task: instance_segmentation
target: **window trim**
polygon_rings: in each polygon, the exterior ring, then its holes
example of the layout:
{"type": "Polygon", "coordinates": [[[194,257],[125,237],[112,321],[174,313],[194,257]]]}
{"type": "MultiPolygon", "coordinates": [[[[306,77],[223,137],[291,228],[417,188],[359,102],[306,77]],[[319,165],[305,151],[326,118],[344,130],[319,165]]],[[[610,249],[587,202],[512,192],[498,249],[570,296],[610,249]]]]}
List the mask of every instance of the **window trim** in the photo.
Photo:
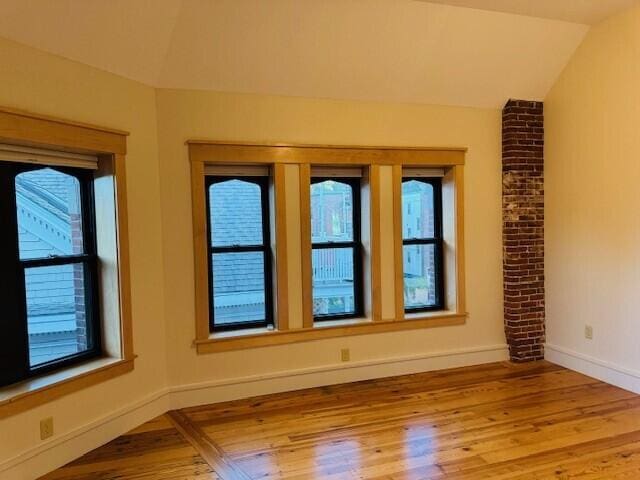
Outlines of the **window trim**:
{"type": "MultiPolygon", "coordinates": [[[[314,322],[319,322],[357,318],[363,317],[364,311],[363,276],[362,254],[363,248],[361,238],[361,182],[359,177],[322,177],[324,176],[317,177],[311,176],[310,183],[310,187],[316,184],[326,181],[332,181],[345,184],[350,186],[352,190],[352,208],[353,238],[351,241],[339,242],[311,242],[311,256],[314,249],[327,249],[350,248],[352,249],[354,272],[354,280],[353,284],[354,292],[354,313],[340,314],[312,315],[314,322]]],[[[310,199],[311,191],[311,187],[308,193],[310,199]]],[[[313,303],[313,290],[311,296],[313,303]]],[[[311,216],[309,216],[309,222],[311,222],[311,216]]]]}
{"type": "Polygon", "coordinates": [[[195,314],[196,334],[194,342],[198,354],[204,354],[286,344],[330,338],[465,324],[467,318],[464,279],[464,187],[463,176],[466,148],[444,147],[390,147],[277,143],[245,143],[211,140],[186,140],[191,171],[195,290],[195,314]],[[268,166],[274,171],[270,194],[279,214],[272,218],[272,247],[275,257],[275,329],[211,334],[208,327],[208,280],[206,246],[206,209],[203,182],[206,167],[211,165],[268,166]],[[362,231],[366,270],[364,277],[366,318],[314,324],[312,319],[311,276],[311,235],[308,191],[313,166],[338,168],[361,166],[363,171],[362,186],[363,216],[367,211],[366,225],[362,231]],[[402,276],[402,268],[393,268],[394,289],[390,300],[388,292],[383,305],[379,293],[382,287],[382,263],[388,271],[391,251],[396,266],[402,257],[402,242],[392,241],[401,234],[401,185],[403,168],[437,168],[443,172],[443,202],[447,207],[446,220],[443,225],[446,249],[445,272],[447,279],[445,297],[448,310],[404,316],[402,283],[394,279],[402,276]],[[298,299],[290,301],[289,294],[302,298],[302,325],[296,315],[289,327],[289,309],[299,303],[298,299]],[[298,213],[301,239],[300,259],[295,247],[287,250],[287,237],[297,234],[298,213]],[[302,285],[290,285],[289,275],[298,268],[293,262],[301,262],[302,285]],[[299,190],[289,185],[295,171],[288,166],[297,167],[299,190]],[[382,174],[383,168],[386,173],[392,168],[393,176],[391,183],[382,174]],[[387,223],[382,224],[379,217],[383,209],[387,223]],[[381,241],[385,241],[385,259],[382,258],[381,241]],[[299,199],[299,211],[295,204],[299,199]]]}
{"type": "MultiPolygon", "coordinates": [[[[404,247],[414,245],[434,245],[434,253],[436,292],[436,302],[432,305],[425,305],[417,307],[410,307],[404,306],[404,314],[411,314],[444,310],[446,308],[444,294],[444,267],[443,263],[444,247],[442,219],[443,215],[442,204],[442,185],[440,178],[428,177],[404,176],[402,179],[402,183],[413,181],[421,182],[432,186],[433,192],[434,216],[434,237],[420,237],[404,238],[404,234],[401,235],[403,254],[402,272],[403,282],[403,296],[404,294],[404,247]]],[[[404,216],[404,210],[401,215],[404,216]]]]}
{"type": "Polygon", "coordinates": [[[115,228],[111,232],[111,245],[105,254],[114,267],[100,272],[102,279],[117,286],[117,304],[115,308],[118,318],[118,324],[102,325],[103,335],[103,355],[80,365],[70,366],[59,371],[46,373],[28,380],[0,388],[0,420],[52,401],[56,399],[130,372],[134,369],[134,359],[131,314],[129,250],[125,162],[127,132],[0,106],[0,142],[27,147],[47,149],[84,155],[89,154],[98,156],[99,161],[97,175],[101,180],[100,190],[96,187],[96,197],[102,203],[107,202],[106,210],[113,214],[111,221],[115,228]]]}
{"type": "Polygon", "coordinates": [[[269,328],[274,326],[273,301],[272,268],[270,230],[269,185],[269,177],[237,174],[233,175],[205,175],[205,187],[207,223],[208,268],[209,289],[209,328],[211,333],[217,332],[258,328],[269,328]],[[213,279],[213,267],[212,256],[216,253],[239,253],[242,252],[263,252],[263,260],[265,294],[265,319],[260,321],[230,323],[222,325],[215,325],[215,313],[213,279]],[[261,245],[252,245],[217,247],[212,245],[212,226],[210,221],[211,203],[210,187],[215,184],[231,180],[238,180],[258,185],[260,189],[261,199],[262,225],[262,234],[263,240],[261,245]]]}

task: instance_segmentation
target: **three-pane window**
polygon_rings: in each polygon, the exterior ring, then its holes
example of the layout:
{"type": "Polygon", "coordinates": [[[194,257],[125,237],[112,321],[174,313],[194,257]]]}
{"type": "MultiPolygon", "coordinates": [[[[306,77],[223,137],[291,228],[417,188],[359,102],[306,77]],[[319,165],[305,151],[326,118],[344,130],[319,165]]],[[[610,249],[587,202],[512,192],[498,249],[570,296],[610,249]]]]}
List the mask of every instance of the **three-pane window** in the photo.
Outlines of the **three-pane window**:
{"type": "Polygon", "coordinates": [[[313,284],[313,315],[315,320],[322,320],[357,317],[362,315],[362,288],[361,284],[362,270],[362,251],[360,233],[360,178],[313,178],[311,185],[312,280],[313,284]]]}
{"type": "MultiPolygon", "coordinates": [[[[269,220],[269,184],[267,176],[207,176],[207,190],[210,296],[210,330],[274,326],[272,289],[272,259],[269,220]]],[[[363,313],[361,228],[360,221],[360,177],[331,176],[312,177],[310,190],[311,226],[312,308],[315,321],[360,317],[363,313]]],[[[402,179],[402,226],[404,295],[405,309],[407,313],[444,309],[442,216],[441,179],[436,177],[413,177],[402,179]]]]}
{"type": "Polygon", "coordinates": [[[93,203],[93,176],[91,171],[79,168],[49,167],[13,162],[0,162],[0,216],[3,220],[0,253],[0,300],[3,306],[0,341],[0,364],[12,367],[0,369],[0,385],[5,385],[100,354],[100,324],[99,320],[95,223],[93,203]]]}
{"type": "Polygon", "coordinates": [[[402,185],[402,219],[404,294],[405,311],[409,313],[423,311],[444,309],[443,266],[442,212],[441,183],[440,178],[420,178],[404,178],[402,185]]]}
{"type": "Polygon", "coordinates": [[[269,223],[268,177],[262,176],[229,177],[225,176],[207,176],[207,185],[210,293],[210,331],[269,326],[273,324],[270,232],[269,223]]]}

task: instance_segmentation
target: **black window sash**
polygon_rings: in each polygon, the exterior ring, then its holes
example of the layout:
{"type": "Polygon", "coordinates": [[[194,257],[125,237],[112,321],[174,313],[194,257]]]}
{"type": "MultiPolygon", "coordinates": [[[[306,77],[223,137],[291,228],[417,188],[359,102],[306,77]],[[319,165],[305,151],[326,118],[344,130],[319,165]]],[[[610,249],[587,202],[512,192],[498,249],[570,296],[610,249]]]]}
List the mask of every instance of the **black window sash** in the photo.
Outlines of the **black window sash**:
{"type": "Polygon", "coordinates": [[[434,237],[421,237],[403,238],[403,246],[420,245],[434,245],[435,281],[435,296],[436,300],[434,304],[415,307],[405,307],[405,313],[414,313],[441,310],[445,308],[444,303],[443,249],[444,249],[442,233],[442,194],[441,181],[439,178],[417,177],[404,177],[402,182],[416,181],[431,185],[433,189],[434,229],[434,237]]]}
{"type": "Polygon", "coordinates": [[[79,182],[83,235],[83,254],[29,259],[20,259],[15,180],[18,174],[49,167],[45,165],[0,161],[0,218],[2,218],[2,234],[0,240],[0,301],[3,306],[4,313],[0,325],[0,387],[44,373],[61,369],[100,355],[102,350],[99,313],[98,272],[98,261],[96,253],[96,238],[93,184],[93,172],[84,169],[50,166],[54,170],[77,178],[79,182]],[[84,264],[84,283],[87,350],[55,359],[32,367],[29,358],[29,345],[26,291],[26,269],[35,267],[58,266],[78,263],[84,264]]]}
{"type": "Polygon", "coordinates": [[[24,281],[20,273],[18,257],[19,246],[15,186],[16,165],[7,163],[0,163],[0,217],[2,221],[2,231],[0,237],[0,303],[4,312],[0,317],[0,381],[0,385],[7,385],[29,377],[29,362],[28,335],[26,317],[26,305],[24,301],[24,281]]]}
{"type": "Polygon", "coordinates": [[[270,242],[269,181],[268,177],[238,176],[206,176],[205,180],[207,223],[207,232],[209,283],[209,319],[210,331],[225,331],[252,328],[268,327],[274,325],[273,304],[272,270],[271,246],[270,242]],[[228,323],[217,325],[215,321],[213,255],[220,253],[243,253],[246,252],[261,252],[263,256],[263,265],[265,292],[265,319],[256,321],[228,323]],[[262,237],[263,243],[259,245],[250,245],[212,246],[213,235],[211,221],[211,208],[210,187],[215,184],[230,180],[238,180],[255,184],[260,187],[262,220],[262,237]]]}
{"type": "Polygon", "coordinates": [[[311,180],[311,185],[321,183],[325,181],[332,181],[349,185],[352,190],[352,214],[353,232],[351,241],[330,242],[312,242],[312,255],[314,250],[329,249],[351,248],[352,252],[354,270],[353,274],[354,298],[354,313],[336,314],[314,315],[314,321],[322,321],[355,318],[363,316],[364,312],[362,287],[362,254],[361,231],[360,188],[360,179],[351,177],[313,177],[311,180]]]}

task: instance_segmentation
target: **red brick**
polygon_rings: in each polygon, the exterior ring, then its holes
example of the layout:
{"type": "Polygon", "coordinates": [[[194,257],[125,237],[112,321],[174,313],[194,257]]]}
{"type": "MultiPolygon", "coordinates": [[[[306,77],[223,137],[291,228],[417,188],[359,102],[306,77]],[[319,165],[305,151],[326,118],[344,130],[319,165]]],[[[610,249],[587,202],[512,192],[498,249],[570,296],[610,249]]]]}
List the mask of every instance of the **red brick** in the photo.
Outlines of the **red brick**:
{"type": "Polygon", "coordinates": [[[503,169],[503,259],[504,315],[505,330],[512,360],[518,362],[538,360],[544,357],[543,347],[545,336],[544,254],[544,125],[542,102],[519,100],[509,100],[503,110],[503,131],[502,135],[503,169]]]}

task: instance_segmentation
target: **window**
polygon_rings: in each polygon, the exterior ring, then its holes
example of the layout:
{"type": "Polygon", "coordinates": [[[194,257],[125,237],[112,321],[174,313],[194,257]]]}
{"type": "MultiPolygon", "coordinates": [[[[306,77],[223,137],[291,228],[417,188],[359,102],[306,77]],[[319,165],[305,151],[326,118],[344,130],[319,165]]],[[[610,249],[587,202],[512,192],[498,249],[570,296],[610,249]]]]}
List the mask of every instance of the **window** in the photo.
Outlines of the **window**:
{"type": "Polygon", "coordinates": [[[206,176],[208,211],[210,300],[210,331],[273,326],[273,319],[268,189],[268,176],[206,176]]]}
{"type": "Polygon", "coordinates": [[[101,354],[95,223],[93,200],[93,176],[91,170],[68,167],[43,167],[39,165],[14,162],[0,162],[0,214],[3,224],[0,240],[0,298],[3,308],[0,342],[2,365],[12,367],[0,369],[0,385],[6,385],[101,354]]]}
{"type": "Polygon", "coordinates": [[[363,314],[361,285],[362,253],[360,234],[360,178],[313,178],[311,184],[311,221],[312,255],[313,307],[314,320],[322,320],[357,317],[363,314]]]}
{"type": "Polygon", "coordinates": [[[135,358],[132,331],[126,175],[127,133],[40,115],[6,110],[0,107],[0,210],[0,300],[3,304],[0,319],[0,391],[0,417],[10,416],[49,402],[57,397],[79,391],[134,370],[135,358]],[[3,387],[19,380],[21,385],[3,387]]]}
{"type": "MultiPolygon", "coordinates": [[[[466,320],[464,237],[464,148],[376,147],[235,143],[194,140],[187,142],[191,169],[195,295],[195,347],[198,354],[205,354],[294,343],[304,341],[463,324],[466,320]],[[255,184],[256,177],[268,178],[268,196],[272,225],[263,232],[263,239],[271,231],[270,243],[264,241],[256,250],[269,253],[274,270],[264,278],[273,282],[273,298],[266,292],[265,302],[273,301],[273,312],[265,303],[265,316],[272,315],[276,333],[264,328],[212,333],[212,317],[220,315],[213,269],[211,228],[216,239],[216,209],[211,206],[215,192],[213,176],[219,184],[233,179],[255,184]],[[431,202],[431,232],[422,222],[422,211],[427,205],[431,202]],[[408,195],[413,194],[413,202],[403,201],[403,179],[406,175],[408,195]],[[410,190],[414,187],[427,190],[424,199],[410,190]],[[410,313],[405,313],[405,272],[407,279],[407,308],[410,313]],[[423,309],[435,311],[426,315],[412,313],[423,309]]],[[[249,209],[238,209],[233,221],[238,223],[249,209]]],[[[266,194],[262,193],[262,201],[267,207],[266,194]]],[[[265,290],[272,288],[267,280],[265,290]]]]}
{"type": "Polygon", "coordinates": [[[422,311],[439,310],[444,308],[443,265],[442,212],[441,178],[404,178],[402,185],[402,199],[404,215],[402,221],[404,266],[403,264],[405,311],[409,313],[422,311]]]}

